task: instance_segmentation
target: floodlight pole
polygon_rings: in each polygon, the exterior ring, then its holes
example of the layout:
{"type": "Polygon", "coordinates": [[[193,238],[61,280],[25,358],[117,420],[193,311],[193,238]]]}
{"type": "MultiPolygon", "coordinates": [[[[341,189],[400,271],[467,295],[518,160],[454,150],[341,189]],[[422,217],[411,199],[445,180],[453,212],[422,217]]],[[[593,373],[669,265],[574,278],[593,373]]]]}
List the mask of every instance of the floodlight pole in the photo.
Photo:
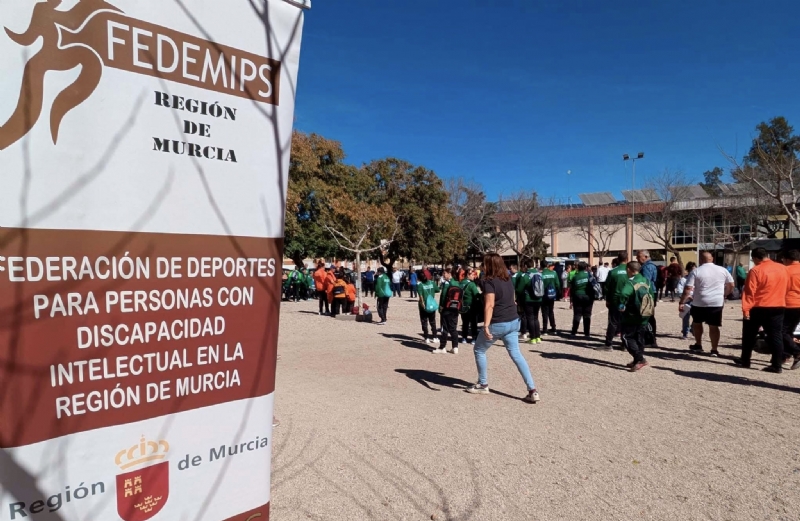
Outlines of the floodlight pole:
{"type": "Polygon", "coordinates": [[[567,174],[568,192],[568,205],[571,209],[571,185],[570,180],[571,170],[567,170],[567,174]]]}
{"type": "MultiPolygon", "coordinates": [[[[631,201],[632,209],[631,232],[631,243],[633,242],[633,238],[635,223],[635,163],[637,159],[644,159],[644,152],[639,152],[636,157],[631,157],[627,154],[623,154],[623,161],[626,162],[630,159],[632,162],[632,194],[631,201]]],[[[633,251],[632,243],[631,246],[631,255],[633,251]]]]}

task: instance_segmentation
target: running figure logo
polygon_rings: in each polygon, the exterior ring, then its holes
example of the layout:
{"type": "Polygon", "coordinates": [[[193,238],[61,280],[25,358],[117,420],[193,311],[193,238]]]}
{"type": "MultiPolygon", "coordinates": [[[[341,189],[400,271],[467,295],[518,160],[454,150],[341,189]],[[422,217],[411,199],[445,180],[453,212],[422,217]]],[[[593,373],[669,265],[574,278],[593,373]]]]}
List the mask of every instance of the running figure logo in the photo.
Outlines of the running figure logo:
{"type": "Polygon", "coordinates": [[[0,128],[0,150],[6,149],[26,135],[35,125],[41,114],[43,104],[44,78],[47,71],[67,71],[81,66],[79,76],[73,83],[58,94],[53,103],[50,115],[50,127],[53,144],[57,142],[60,125],[66,114],[86,100],[96,89],[101,79],[103,64],[99,56],[89,48],[79,46],[63,47],[61,40],[61,28],[76,31],[94,14],[100,11],[111,13],[121,11],[103,0],[82,0],[68,11],[57,11],[63,0],[49,0],[35,5],[29,27],[24,33],[17,33],[6,27],[5,32],[18,45],[27,47],[34,44],[41,37],[42,49],[29,59],[25,67],[17,106],[10,118],[0,128]]]}
{"type": "Polygon", "coordinates": [[[57,144],[61,123],[67,113],[88,99],[99,85],[104,67],[156,78],[188,86],[273,105],[279,105],[281,62],[273,59],[131,17],[105,0],[81,0],[68,11],[57,10],[63,0],[48,0],[35,4],[29,28],[20,34],[6,26],[5,32],[11,40],[21,46],[31,46],[41,37],[43,48],[28,60],[24,68],[21,88],[16,108],[10,118],[0,126],[0,150],[4,150],[24,137],[36,124],[42,112],[45,74],[49,71],[67,71],[80,67],[78,78],[55,97],[50,116],[50,127],[53,143],[57,144]]]}

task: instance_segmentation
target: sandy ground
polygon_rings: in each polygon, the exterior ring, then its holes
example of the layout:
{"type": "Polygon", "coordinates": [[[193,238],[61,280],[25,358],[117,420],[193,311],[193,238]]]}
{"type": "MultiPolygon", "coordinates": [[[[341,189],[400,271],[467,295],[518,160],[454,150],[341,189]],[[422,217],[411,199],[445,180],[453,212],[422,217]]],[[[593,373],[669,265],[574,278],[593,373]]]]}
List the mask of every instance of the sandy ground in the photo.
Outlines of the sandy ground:
{"type": "MultiPolygon", "coordinates": [[[[466,394],[463,389],[478,379],[471,346],[462,346],[459,355],[432,355],[422,340],[415,301],[392,298],[386,327],[318,317],[316,303],[284,303],[281,312],[276,412],[281,424],[274,436],[272,504],[274,520],[669,520],[799,520],[800,508],[800,371],[769,374],[730,366],[741,329],[739,302],[726,305],[722,341],[722,359],[688,353],[689,342],[680,338],[676,304],[662,302],[657,309],[661,348],[647,354],[651,366],[636,374],[624,370],[631,357],[625,351],[595,352],[584,339],[549,337],[542,344],[522,346],[543,401],[533,406],[520,401],[526,388],[501,343],[489,349],[489,396],[466,394]]],[[[597,345],[607,321],[603,303],[595,303],[592,346],[597,345]]],[[[560,329],[568,328],[572,316],[565,303],[557,303],[557,322],[560,329]]],[[[764,367],[768,357],[755,354],[753,369],[764,367]]]]}

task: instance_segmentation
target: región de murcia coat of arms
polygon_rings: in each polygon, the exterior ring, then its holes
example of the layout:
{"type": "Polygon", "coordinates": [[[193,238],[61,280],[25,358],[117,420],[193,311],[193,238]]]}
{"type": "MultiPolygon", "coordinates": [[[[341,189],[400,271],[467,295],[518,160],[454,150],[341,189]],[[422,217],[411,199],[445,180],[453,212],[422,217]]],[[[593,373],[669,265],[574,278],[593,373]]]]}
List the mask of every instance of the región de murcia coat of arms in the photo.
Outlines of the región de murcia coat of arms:
{"type": "Polygon", "coordinates": [[[116,481],[118,514],[124,521],[146,521],[159,513],[166,503],[169,495],[169,467],[166,458],[169,447],[167,440],[149,441],[142,437],[139,443],[119,452],[115,458],[115,462],[124,473],[117,475],[116,481]],[[127,470],[137,468],[138,470],[127,470]]]}

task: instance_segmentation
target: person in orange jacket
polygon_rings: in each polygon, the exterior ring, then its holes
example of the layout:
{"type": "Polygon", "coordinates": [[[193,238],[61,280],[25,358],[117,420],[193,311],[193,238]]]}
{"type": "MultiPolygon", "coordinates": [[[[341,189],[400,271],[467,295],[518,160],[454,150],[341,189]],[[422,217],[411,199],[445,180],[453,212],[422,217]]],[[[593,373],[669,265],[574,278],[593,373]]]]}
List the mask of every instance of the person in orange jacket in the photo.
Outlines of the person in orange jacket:
{"type": "Polygon", "coordinates": [[[330,314],[330,306],[327,298],[326,285],[326,280],[327,274],[324,262],[322,259],[318,259],[317,263],[317,267],[314,272],[313,277],[317,298],[319,301],[319,315],[323,315],[323,304],[326,315],[330,314]]]}
{"type": "Polygon", "coordinates": [[[742,300],[743,320],[742,347],[742,357],[734,359],[733,364],[749,369],[752,355],[759,329],[763,327],[772,353],[771,364],[763,369],[765,372],[781,373],[783,361],[783,338],[782,334],[788,283],[787,269],[782,264],[772,261],[764,248],[757,248],[750,253],[754,266],[747,275],[742,300]]]}
{"type": "Polygon", "coordinates": [[[339,314],[341,310],[345,307],[347,300],[346,287],[347,285],[344,279],[344,273],[338,271],[335,275],[334,282],[329,285],[327,293],[329,302],[331,303],[331,316],[334,317],[339,314]]]}
{"type": "Polygon", "coordinates": [[[353,282],[353,275],[347,278],[346,293],[347,304],[346,313],[352,313],[353,307],[355,306],[356,296],[356,288],[353,282]]]}
{"type": "MultiPolygon", "coordinates": [[[[331,264],[325,271],[324,290],[327,294],[329,293],[336,281],[337,269],[331,264]]],[[[330,297],[328,300],[330,301],[330,297]]]]}
{"type": "Polygon", "coordinates": [[[788,282],[786,298],[786,308],[784,316],[783,331],[783,339],[784,355],[786,358],[786,362],[791,362],[790,370],[795,370],[800,368],[800,346],[794,340],[794,332],[800,322],[800,251],[796,250],[791,250],[783,256],[783,262],[786,268],[788,278],[788,282]]]}

